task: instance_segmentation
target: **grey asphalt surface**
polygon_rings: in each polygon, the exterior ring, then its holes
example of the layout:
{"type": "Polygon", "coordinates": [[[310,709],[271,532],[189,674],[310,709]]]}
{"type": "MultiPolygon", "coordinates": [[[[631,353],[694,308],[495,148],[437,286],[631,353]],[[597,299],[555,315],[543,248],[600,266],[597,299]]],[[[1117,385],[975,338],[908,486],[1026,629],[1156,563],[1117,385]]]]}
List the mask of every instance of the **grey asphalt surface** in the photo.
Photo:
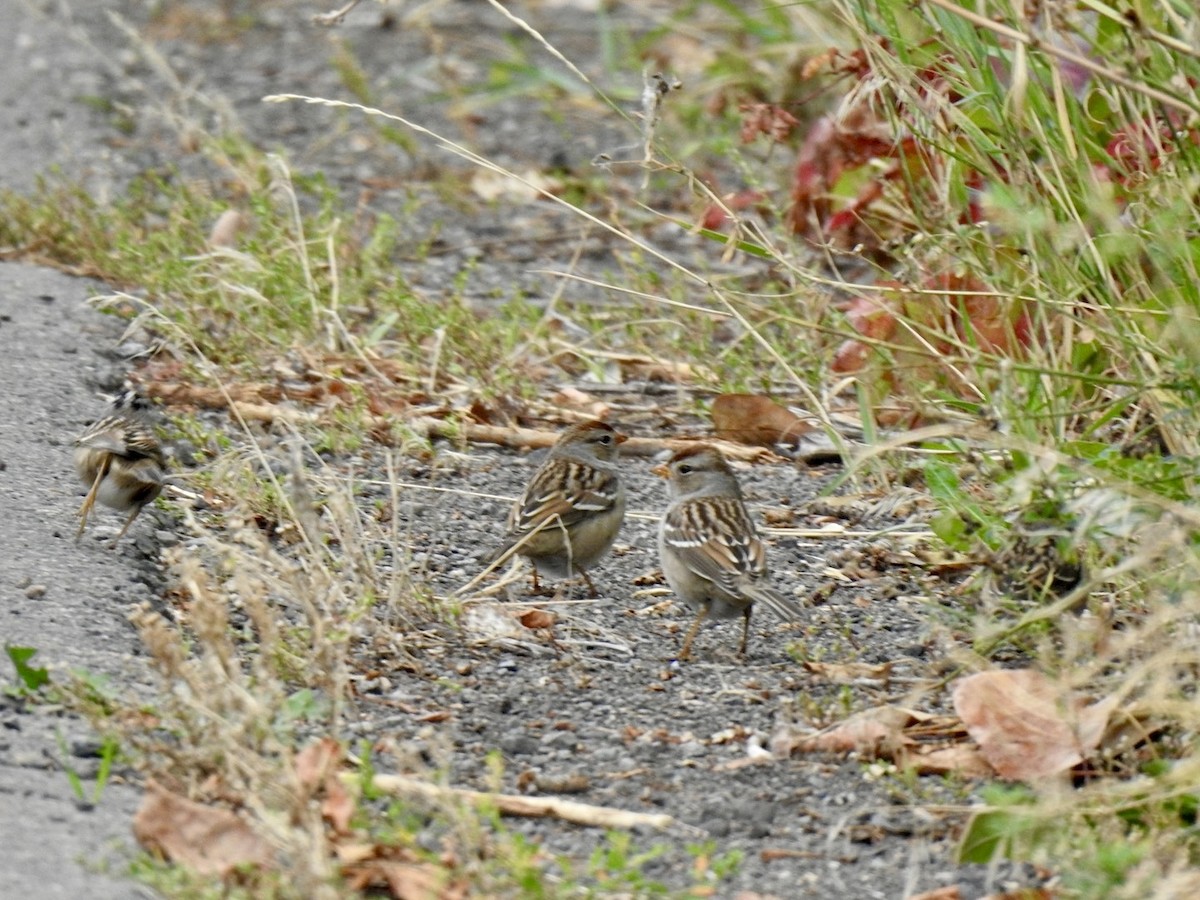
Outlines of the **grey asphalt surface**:
{"type": "MultiPolygon", "coordinates": [[[[74,545],[73,514],[83,494],[71,467],[72,438],[104,408],[101,392],[119,385],[127,364],[112,353],[121,340],[122,324],[89,308],[84,301],[105,291],[104,285],[25,263],[4,261],[0,271],[0,645],[36,648],[34,663],[49,667],[54,678],[76,668],[123,685],[146,680],[145,667],[135,656],[137,639],[125,616],[136,603],[151,596],[144,580],[147,564],[136,540],[111,553],[103,541],[120,519],[101,511],[98,528],[74,545]]],[[[112,778],[93,808],[78,804],[66,767],[79,774],[89,792],[97,766],[94,735],[87,724],[45,704],[31,709],[6,694],[17,682],[6,654],[0,654],[0,898],[92,898],[102,900],[151,896],[146,890],[121,877],[134,846],[129,824],[141,792],[112,778]]],[[[0,0],[0,20],[8,25],[0,43],[0,187],[22,191],[32,188],[38,175],[55,166],[83,175],[95,190],[106,190],[124,167],[100,137],[101,124],[80,97],[97,94],[105,65],[100,49],[80,41],[76,14],[65,6],[0,0]]],[[[97,21],[105,13],[99,3],[83,5],[87,16],[97,21]]],[[[153,520],[141,524],[142,547],[153,537],[153,520]]]]}

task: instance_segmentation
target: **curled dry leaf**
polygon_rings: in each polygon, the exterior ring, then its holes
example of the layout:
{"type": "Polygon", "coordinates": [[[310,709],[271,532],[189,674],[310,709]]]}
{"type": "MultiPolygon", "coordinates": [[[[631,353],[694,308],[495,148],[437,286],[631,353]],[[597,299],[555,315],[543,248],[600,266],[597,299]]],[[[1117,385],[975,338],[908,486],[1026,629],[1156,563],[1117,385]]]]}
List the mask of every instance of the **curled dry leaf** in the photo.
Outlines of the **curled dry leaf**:
{"type": "Polygon", "coordinates": [[[537,608],[528,610],[520,615],[518,619],[524,627],[532,630],[552,628],[556,622],[556,617],[553,613],[537,608]]]}
{"type": "Polygon", "coordinates": [[[133,831],[140,844],[147,849],[203,875],[225,876],[235,868],[243,866],[269,867],[275,865],[274,849],[240,817],[229,809],[206,805],[173,793],[152,780],[147,782],[147,792],[133,821],[133,831]]]}
{"type": "Polygon", "coordinates": [[[836,684],[853,684],[865,681],[874,682],[885,682],[891,677],[892,663],[873,665],[862,663],[825,663],[806,661],[803,665],[806,670],[826,680],[836,684]]]}
{"type": "Polygon", "coordinates": [[[349,834],[350,823],[356,808],[356,802],[337,775],[342,759],[342,747],[329,736],[313,742],[298,753],[293,764],[298,782],[307,796],[314,796],[320,791],[322,816],[338,834],[349,834]]]}
{"type": "Polygon", "coordinates": [[[363,891],[369,888],[381,888],[387,891],[387,895],[398,900],[457,900],[466,896],[465,885],[451,881],[448,871],[432,864],[402,859],[376,858],[365,860],[343,868],[343,875],[352,891],[363,891]]]}
{"type": "Polygon", "coordinates": [[[979,744],[982,755],[1001,777],[1015,780],[1032,781],[1064,772],[1081,762],[1098,747],[1117,701],[1112,697],[1090,704],[1066,687],[1033,670],[999,670],[979,673],[958,681],[952,693],[955,708],[971,737],[979,744]]]}
{"type": "Polygon", "coordinates": [[[955,742],[963,737],[961,726],[953,717],[939,716],[902,707],[884,706],[866,710],[833,727],[814,733],[800,734],[790,727],[780,728],[770,739],[771,752],[778,758],[798,753],[823,752],[844,754],[852,752],[868,757],[890,759],[902,768],[911,768],[922,774],[941,774],[952,772],[968,777],[983,777],[991,774],[991,770],[972,747],[955,742]]]}
{"type": "Polygon", "coordinates": [[[914,742],[903,733],[906,727],[916,722],[925,722],[935,717],[928,714],[902,707],[884,706],[870,709],[854,715],[835,726],[816,733],[801,736],[788,732],[777,732],[771,739],[772,751],[778,756],[812,752],[832,752],[836,753],[855,752],[874,754],[885,746],[895,747],[914,742]]]}
{"type": "Polygon", "coordinates": [[[812,430],[810,425],[794,413],[764,395],[731,393],[718,396],[712,406],[711,413],[716,433],[722,439],[739,443],[771,447],[777,443],[794,443],[802,436],[812,430]]]}
{"type": "Polygon", "coordinates": [[[335,771],[341,759],[341,747],[333,738],[325,737],[311,743],[297,754],[293,764],[296,776],[302,788],[310,795],[318,789],[329,775],[335,771]]]}

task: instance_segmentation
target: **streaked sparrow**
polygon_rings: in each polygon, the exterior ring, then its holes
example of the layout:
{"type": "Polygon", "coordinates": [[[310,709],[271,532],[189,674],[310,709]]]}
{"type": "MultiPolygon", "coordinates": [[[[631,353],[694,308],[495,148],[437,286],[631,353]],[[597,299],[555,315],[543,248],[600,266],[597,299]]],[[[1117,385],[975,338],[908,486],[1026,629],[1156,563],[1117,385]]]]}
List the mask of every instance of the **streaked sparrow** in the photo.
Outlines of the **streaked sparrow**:
{"type": "Polygon", "coordinates": [[[111,546],[115,547],[145,505],[153,501],[162,491],[165,475],[162,449],[145,416],[145,401],[132,391],[127,391],[113,400],[109,413],[95,422],[75,441],[74,460],[80,481],[90,489],[78,512],[80,523],[75,540],[80,540],[93,507],[96,502],[130,514],[111,546]]]}
{"type": "Polygon", "coordinates": [[[514,551],[532,561],[534,589],[538,589],[538,573],[559,579],[582,576],[594,597],[597,591],[586,571],[609,551],[621,526],[625,511],[625,490],[618,474],[619,445],[628,438],[601,421],[592,421],[572,426],[559,438],[514,505],[508,518],[505,545],[494,555],[496,560],[514,551]]]}
{"type": "Polygon", "coordinates": [[[721,619],[743,616],[743,631],[738,655],[745,656],[752,607],[759,601],[786,622],[802,616],[801,606],[774,590],[768,583],[765,550],[743,501],[737,479],[718,449],[700,444],[675,453],[668,462],[653,471],[669,479],[670,503],[659,527],[659,553],[663,572],[672,590],[698,613],[685,637],[679,659],[687,659],[699,627],[706,617],[721,619]]]}

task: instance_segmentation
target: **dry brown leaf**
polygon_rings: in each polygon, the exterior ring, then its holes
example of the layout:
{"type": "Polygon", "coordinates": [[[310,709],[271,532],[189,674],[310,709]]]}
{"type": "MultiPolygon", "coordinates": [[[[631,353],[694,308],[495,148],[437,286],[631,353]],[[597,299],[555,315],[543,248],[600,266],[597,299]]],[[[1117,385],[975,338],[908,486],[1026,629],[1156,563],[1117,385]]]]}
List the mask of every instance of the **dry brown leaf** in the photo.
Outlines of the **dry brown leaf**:
{"type": "Polygon", "coordinates": [[[799,734],[786,727],[772,735],[770,746],[772,754],[779,759],[796,753],[825,752],[842,754],[851,752],[866,756],[892,760],[899,768],[912,769],[921,774],[943,774],[951,772],[967,777],[987,777],[994,774],[976,748],[960,742],[966,738],[961,725],[955,717],[935,715],[901,707],[883,706],[864,711],[835,726],[817,733],[799,734]]]}
{"type": "Polygon", "coordinates": [[[332,847],[339,862],[346,865],[356,864],[377,856],[378,849],[376,845],[368,843],[353,843],[355,844],[337,842],[332,847]]]}
{"type": "Polygon", "coordinates": [[[789,733],[778,733],[771,738],[771,750],[777,756],[787,756],[797,752],[831,752],[835,753],[856,752],[874,754],[883,746],[898,747],[913,741],[903,734],[905,727],[914,722],[928,721],[933,716],[902,707],[884,706],[866,710],[853,716],[836,726],[814,734],[799,736],[789,733]]]}
{"type": "Polygon", "coordinates": [[[311,743],[296,756],[294,764],[297,779],[308,796],[314,796],[319,790],[322,794],[321,811],[324,818],[338,834],[349,834],[350,822],[356,808],[356,802],[338,777],[338,770],[342,757],[342,748],[334,739],[325,737],[311,743]]]}
{"type": "Polygon", "coordinates": [[[794,413],[764,395],[728,393],[718,396],[713,403],[711,413],[716,434],[723,439],[747,444],[770,447],[778,443],[792,443],[812,429],[810,425],[794,413]]]}
{"type": "Polygon", "coordinates": [[[978,747],[963,743],[954,743],[944,746],[936,747],[907,746],[898,748],[893,757],[895,764],[902,769],[911,769],[922,775],[942,775],[951,773],[968,778],[987,778],[993,776],[994,770],[984,759],[980,753],[978,747]]]}
{"type": "Polygon", "coordinates": [[[325,737],[311,743],[297,754],[293,765],[298,780],[303,789],[310,794],[314,793],[337,766],[341,758],[341,748],[333,738],[325,737]]]}
{"type": "Polygon", "coordinates": [[[152,780],[147,782],[145,796],[133,822],[135,838],[148,850],[159,853],[167,859],[185,866],[200,874],[224,876],[237,867],[246,865],[268,867],[274,864],[275,856],[273,848],[241,818],[230,810],[206,805],[173,793],[152,780]]]}
{"type": "MultiPolygon", "coordinates": [[[[465,885],[450,880],[450,871],[433,864],[418,862],[402,858],[380,858],[362,859],[343,868],[342,873],[349,888],[354,891],[362,891],[370,887],[383,888],[396,900],[461,900],[466,896],[465,885]]],[[[377,853],[385,848],[374,848],[377,853]]]]}
{"type": "Polygon", "coordinates": [[[983,756],[1000,776],[1015,780],[1029,781],[1061,773],[1083,761],[1099,744],[1117,700],[1111,697],[1090,705],[1068,688],[1033,670],[999,670],[979,673],[958,681],[952,692],[955,709],[972,737],[979,745],[983,756]]]}
{"type": "Polygon", "coordinates": [[[556,622],[556,616],[552,613],[545,610],[535,608],[527,611],[518,616],[518,619],[524,627],[532,630],[552,628],[556,622]]]}
{"type": "Polygon", "coordinates": [[[909,895],[905,900],[961,900],[962,896],[960,888],[956,885],[950,885],[913,895],[909,895]]]}

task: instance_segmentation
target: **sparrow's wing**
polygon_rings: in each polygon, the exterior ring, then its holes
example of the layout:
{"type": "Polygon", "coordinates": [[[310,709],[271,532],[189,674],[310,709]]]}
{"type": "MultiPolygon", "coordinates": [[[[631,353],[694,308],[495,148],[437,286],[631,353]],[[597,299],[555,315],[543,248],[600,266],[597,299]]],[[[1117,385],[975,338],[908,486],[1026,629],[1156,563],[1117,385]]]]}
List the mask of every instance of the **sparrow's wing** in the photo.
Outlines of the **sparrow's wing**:
{"type": "Polygon", "coordinates": [[[122,416],[108,416],[97,421],[84,432],[76,441],[77,446],[109,452],[129,459],[148,458],[162,464],[162,452],[159,442],[149,429],[140,423],[122,416]]]}
{"type": "Polygon", "coordinates": [[[509,537],[517,538],[536,530],[548,528],[571,527],[589,516],[613,508],[619,496],[619,479],[614,472],[564,458],[552,458],[536,473],[510,514],[508,524],[509,537]]]}
{"type": "Polygon", "coordinates": [[[679,559],[696,574],[712,582],[735,597],[743,594],[745,584],[763,577],[766,572],[765,549],[740,499],[733,497],[708,497],[678,504],[669,509],[663,527],[663,539],[676,553],[679,559]]]}

